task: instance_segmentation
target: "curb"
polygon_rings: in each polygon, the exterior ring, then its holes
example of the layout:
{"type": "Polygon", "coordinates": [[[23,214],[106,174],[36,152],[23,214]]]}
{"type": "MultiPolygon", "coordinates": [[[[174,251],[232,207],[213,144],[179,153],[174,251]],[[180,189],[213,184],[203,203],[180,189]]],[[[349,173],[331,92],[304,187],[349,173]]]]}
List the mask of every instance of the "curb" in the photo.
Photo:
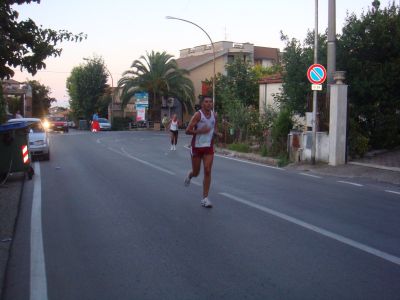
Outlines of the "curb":
{"type": "Polygon", "coordinates": [[[356,165],[361,166],[373,168],[379,169],[392,171],[396,172],[400,172],[400,168],[396,167],[391,167],[380,165],[367,163],[353,162],[348,162],[348,164],[356,165]]]}
{"type": "Polygon", "coordinates": [[[231,157],[239,158],[257,162],[269,165],[276,167],[278,167],[278,162],[279,160],[274,158],[268,157],[263,157],[257,154],[251,153],[245,153],[229,150],[224,149],[216,147],[215,146],[216,153],[226,156],[231,157]]]}

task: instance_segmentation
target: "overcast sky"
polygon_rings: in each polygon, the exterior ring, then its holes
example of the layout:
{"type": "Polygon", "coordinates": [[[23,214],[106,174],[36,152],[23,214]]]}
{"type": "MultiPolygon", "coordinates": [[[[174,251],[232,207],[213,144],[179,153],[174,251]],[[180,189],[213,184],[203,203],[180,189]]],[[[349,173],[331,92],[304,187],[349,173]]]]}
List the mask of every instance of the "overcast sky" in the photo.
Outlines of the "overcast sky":
{"type": "MultiPolygon", "coordinates": [[[[280,31],[292,38],[296,38],[303,41],[308,30],[313,30],[315,19],[315,0],[248,0],[244,1],[230,0],[204,0],[200,1],[186,0],[115,0],[111,1],[97,0],[41,0],[40,4],[32,3],[14,7],[20,14],[20,20],[30,18],[45,28],[65,29],[74,33],[85,32],[89,38],[81,43],[65,42],[61,44],[63,51],[61,57],[46,59],[47,68],[33,77],[25,72],[17,72],[13,79],[20,81],[34,79],[51,88],[52,92],[51,96],[57,99],[57,103],[52,105],[67,106],[68,96],[65,85],[66,79],[70,74],[72,68],[84,62],[83,57],[101,56],[113,76],[114,86],[121,77],[121,73],[127,70],[135,59],[151,51],[166,51],[178,58],[180,49],[209,43],[208,38],[201,30],[190,24],[179,21],[165,19],[167,15],[189,20],[203,27],[215,42],[224,40],[241,43],[248,42],[258,46],[273,47],[283,49],[284,45],[280,40],[280,31]]],[[[372,0],[336,0],[337,33],[341,33],[347,12],[359,15],[371,6],[372,0]]],[[[319,32],[323,32],[327,29],[328,0],[319,0],[319,32]]],[[[381,0],[381,6],[387,6],[389,1],[381,0]]]]}

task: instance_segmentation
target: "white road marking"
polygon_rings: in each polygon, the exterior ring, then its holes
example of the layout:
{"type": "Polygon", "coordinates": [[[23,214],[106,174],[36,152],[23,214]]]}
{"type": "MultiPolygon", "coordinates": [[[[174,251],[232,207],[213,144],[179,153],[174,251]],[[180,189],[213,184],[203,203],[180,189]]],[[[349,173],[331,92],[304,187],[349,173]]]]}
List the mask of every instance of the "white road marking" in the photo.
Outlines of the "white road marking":
{"type": "Polygon", "coordinates": [[[385,192],[396,194],[400,195],[400,192],[388,190],[385,190],[385,192]]]}
{"type": "Polygon", "coordinates": [[[121,151],[123,152],[121,152],[110,147],[108,147],[108,149],[114,152],[119,154],[137,161],[148,166],[171,175],[175,175],[175,173],[173,172],[158,166],[146,161],[133,156],[126,152],[122,146],[121,151]]]}
{"type": "Polygon", "coordinates": [[[193,185],[202,186],[202,183],[200,183],[196,181],[195,182],[192,178],[191,183],[195,184],[193,185]]]}
{"type": "Polygon", "coordinates": [[[30,300],[48,300],[47,291],[47,284],[45,264],[43,245],[42,225],[41,204],[41,183],[40,164],[36,161],[34,165],[35,174],[33,177],[34,184],[32,209],[31,216],[31,241],[30,245],[31,249],[30,262],[30,300]]]}
{"type": "Polygon", "coordinates": [[[400,266],[400,257],[395,256],[374,248],[368,246],[353,240],[308,223],[287,215],[265,207],[261,205],[240,198],[235,196],[228,193],[219,193],[222,195],[230,199],[274,216],[307,229],[340,242],[365,252],[373,255],[400,266]]]}
{"type": "Polygon", "coordinates": [[[302,175],[315,178],[319,178],[319,179],[323,177],[315,175],[304,173],[300,173],[298,174],[302,175]]]}
{"type": "Polygon", "coordinates": [[[337,181],[337,182],[351,185],[360,187],[364,186],[361,184],[355,183],[347,181],[337,181]]]}

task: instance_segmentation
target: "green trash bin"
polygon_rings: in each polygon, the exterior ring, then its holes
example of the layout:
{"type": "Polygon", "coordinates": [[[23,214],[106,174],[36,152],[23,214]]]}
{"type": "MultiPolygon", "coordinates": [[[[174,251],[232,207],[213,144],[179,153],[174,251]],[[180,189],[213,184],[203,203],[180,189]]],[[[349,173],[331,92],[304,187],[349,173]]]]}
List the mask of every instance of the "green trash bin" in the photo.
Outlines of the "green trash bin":
{"type": "Polygon", "coordinates": [[[0,125],[0,177],[3,178],[14,172],[23,172],[27,173],[29,179],[32,179],[34,172],[31,163],[31,157],[29,151],[29,124],[26,122],[17,122],[13,123],[0,125]]]}

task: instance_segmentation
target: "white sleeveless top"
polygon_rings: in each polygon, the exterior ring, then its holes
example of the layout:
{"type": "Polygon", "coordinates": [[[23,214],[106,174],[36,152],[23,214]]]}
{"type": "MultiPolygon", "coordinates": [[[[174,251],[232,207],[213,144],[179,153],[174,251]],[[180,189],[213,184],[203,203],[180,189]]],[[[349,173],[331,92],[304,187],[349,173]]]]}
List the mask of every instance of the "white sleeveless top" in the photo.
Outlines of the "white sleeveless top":
{"type": "Polygon", "coordinates": [[[215,118],[214,113],[215,112],[211,111],[211,115],[208,119],[200,109],[201,118],[197,125],[196,124],[196,129],[200,129],[206,127],[211,128],[211,129],[208,133],[204,134],[196,134],[195,137],[195,148],[210,147],[211,145],[215,127],[215,118]]]}
{"type": "Polygon", "coordinates": [[[170,130],[175,131],[179,130],[178,129],[178,122],[177,120],[175,121],[172,120],[170,126],[170,130]]]}

